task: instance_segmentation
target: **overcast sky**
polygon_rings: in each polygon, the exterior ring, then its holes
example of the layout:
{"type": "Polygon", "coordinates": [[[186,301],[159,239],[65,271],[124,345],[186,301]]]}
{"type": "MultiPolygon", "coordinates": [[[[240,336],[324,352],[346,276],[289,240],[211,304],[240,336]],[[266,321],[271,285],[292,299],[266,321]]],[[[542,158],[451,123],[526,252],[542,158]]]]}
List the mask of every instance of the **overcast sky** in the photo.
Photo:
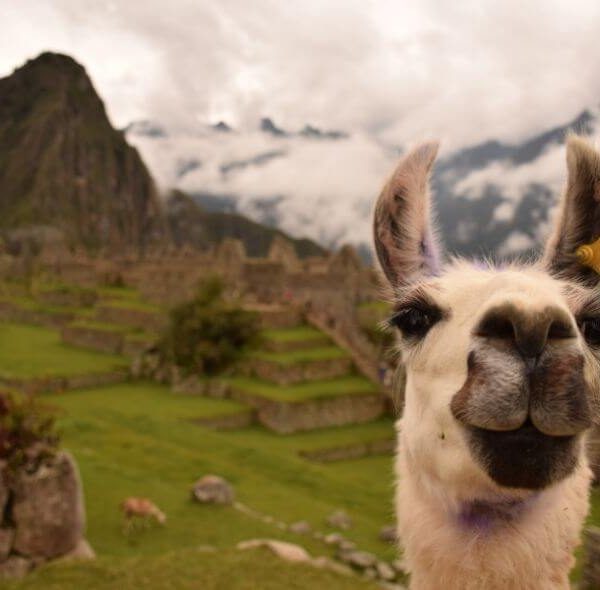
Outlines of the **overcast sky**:
{"type": "Polygon", "coordinates": [[[377,133],[381,138],[396,145],[434,135],[452,147],[491,137],[514,140],[574,117],[583,107],[600,101],[600,2],[593,0],[464,1],[304,0],[300,3],[279,0],[125,0],[111,2],[91,0],[1,0],[0,75],[4,75],[45,49],[69,53],[85,65],[104,99],[113,122],[120,127],[134,119],[151,118],[172,126],[223,119],[238,127],[253,127],[260,116],[269,115],[284,127],[296,128],[308,121],[324,127],[377,133]]]}

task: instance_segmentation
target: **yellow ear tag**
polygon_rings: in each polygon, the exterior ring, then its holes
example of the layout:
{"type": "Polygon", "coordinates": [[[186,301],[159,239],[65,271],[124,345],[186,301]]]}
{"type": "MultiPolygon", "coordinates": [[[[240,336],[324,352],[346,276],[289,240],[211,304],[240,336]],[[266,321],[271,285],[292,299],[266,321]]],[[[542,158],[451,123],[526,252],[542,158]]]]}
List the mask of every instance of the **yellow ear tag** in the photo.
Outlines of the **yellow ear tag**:
{"type": "Polygon", "coordinates": [[[580,263],[593,269],[596,273],[600,274],[600,237],[597,240],[590,244],[583,245],[577,248],[576,255],[580,263]]]}

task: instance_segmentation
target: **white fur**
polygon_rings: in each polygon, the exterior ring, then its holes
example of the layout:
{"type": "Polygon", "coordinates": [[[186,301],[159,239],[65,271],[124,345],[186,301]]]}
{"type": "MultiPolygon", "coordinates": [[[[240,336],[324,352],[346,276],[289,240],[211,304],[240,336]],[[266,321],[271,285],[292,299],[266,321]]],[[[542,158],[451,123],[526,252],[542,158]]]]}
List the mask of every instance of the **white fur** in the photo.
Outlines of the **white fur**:
{"type": "Polygon", "coordinates": [[[443,275],[422,286],[434,295],[436,302],[451,312],[448,319],[433,327],[423,343],[403,351],[407,374],[404,416],[398,423],[399,440],[396,467],[398,482],[396,499],[399,533],[412,579],[411,590],[555,590],[568,588],[568,573],[574,562],[572,555],[588,508],[588,492],[591,475],[582,449],[578,468],[566,479],[540,492],[502,488],[493,482],[471,456],[461,425],[451,415],[449,402],[467,378],[467,358],[472,331],[483,313],[497,302],[509,300],[522,308],[535,309],[551,304],[570,311],[563,284],[536,269],[478,270],[465,263],[456,263],[443,275]],[[495,501],[510,498],[531,498],[521,517],[510,522],[501,522],[489,532],[477,532],[460,525],[457,516],[462,503],[475,500],[495,501]]]}

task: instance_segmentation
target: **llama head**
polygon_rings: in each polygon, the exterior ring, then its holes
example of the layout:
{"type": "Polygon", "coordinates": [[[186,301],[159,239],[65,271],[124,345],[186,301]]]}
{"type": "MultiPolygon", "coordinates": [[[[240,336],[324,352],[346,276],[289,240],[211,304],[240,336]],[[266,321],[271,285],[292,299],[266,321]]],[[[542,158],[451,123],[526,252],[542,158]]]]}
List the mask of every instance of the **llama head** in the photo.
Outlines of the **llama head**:
{"type": "Polygon", "coordinates": [[[583,436],[594,420],[600,388],[600,289],[594,289],[600,278],[593,270],[581,265],[576,255],[577,248],[600,237],[600,155],[581,138],[570,137],[567,146],[568,181],[556,226],[541,260],[527,265],[511,264],[501,268],[458,260],[442,264],[430,216],[428,179],[437,151],[437,144],[422,145],[403,158],[379,197],[375,212],[374,235],[378,259],[392,289],[394,310],[391,322],[398,330],[398,342],[406,372],[405,406],[401,427],[401,443],[405,456],[419,472],[453,490],[461,497],[525,494],[545,488],[569,476],[583,458],[583,436]]]}

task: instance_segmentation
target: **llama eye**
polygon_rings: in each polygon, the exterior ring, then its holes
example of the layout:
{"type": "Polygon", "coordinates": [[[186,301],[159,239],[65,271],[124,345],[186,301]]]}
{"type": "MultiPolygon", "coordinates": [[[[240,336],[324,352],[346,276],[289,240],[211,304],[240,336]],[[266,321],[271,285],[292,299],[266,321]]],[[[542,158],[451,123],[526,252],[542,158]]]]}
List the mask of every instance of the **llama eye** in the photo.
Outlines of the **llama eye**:
{"type": "Polygon", "coordinates": [[[397,311],[390,320],[391,324],[400,330],[405,337],[422,338],[439,319],[440,315],[440,311],[434,308],[429,309],[425,309],[418,307],[410,307],[397,311]]]}
{"type": "Polygon", "coordinates": [[[600,346],[600,317],[596,317],[594,318],[589,318],[583,319],[580,323],[580,328],[586,342],[591,346],[600,346]]]}

